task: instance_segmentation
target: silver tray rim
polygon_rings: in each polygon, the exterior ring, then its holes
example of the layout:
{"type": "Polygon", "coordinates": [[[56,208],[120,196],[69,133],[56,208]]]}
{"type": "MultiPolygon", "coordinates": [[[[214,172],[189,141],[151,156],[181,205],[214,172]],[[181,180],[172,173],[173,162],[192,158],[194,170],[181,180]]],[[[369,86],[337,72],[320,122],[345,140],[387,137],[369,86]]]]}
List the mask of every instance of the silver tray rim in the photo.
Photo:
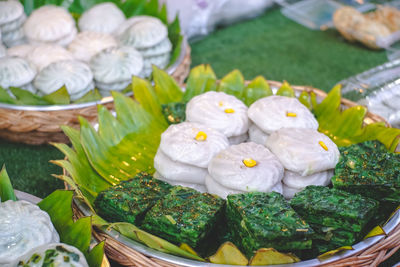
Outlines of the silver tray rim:
{"type": "MultiPolygon", "coordinates": [[[[82,103],[75,104],[61,105],[45,105],[41,106],[29,105],[17,105],[4,103],[0,103],[0,108],[13,110],[30,111],[59,111],[64,110],[79,109],[88,107],[100,104],[104,104],[112,102],[113,100],[112,96],[108,96],[101,99],[101,100],[82,103]]],[[[172,75],[178,67],[183,61],[185,57],[188,47],[188,42],[185,36],[183,34],[183,38],[181,46],[181,50],[178,59],[170,66],[165,71],[170,75],[172,75]]],[[[127,95],[132,95],[132,93],[128,93],[127,95]]]]}
{"type": "MultiPolygon", "coordinates": [[[[145,245],[121,235],[119,232],[113,229],[102,228],[101,231],[117,241],[147,256],[159,259],[170,263],[187,267],[236,267],[239,265],[230,265],[216,264],[188,259],[181,257],[161,252],[154,249],[150,248],[145,245]]],[[[284,267],[311,267],[329,263],[349,257],[370,247],[384,238],[383,234],[378,236],[371,237],[352,245],[353,250],[347,250],[331,257],[325,260],[320,260],[316,258],[291,264],[275,265],[269,265],[267,266],[284,267]]],[[[382,228],[386,234],[390,234],[400,223],[400,210],[397,210],[386,224],[382,228]]],[[[81,200],[74,197],[74,202],[80,210],[86,216],[91,216],[93,214],[89,207],[81,200]]]]}
{"type": "Polygon", "coordinates": [[[33,195],[32,195],[28,193],[17,190],[14,190],[16,196],[18,200],[24,200],[30,202],[34,204],[38,204],[42,199],[33,195]]]}

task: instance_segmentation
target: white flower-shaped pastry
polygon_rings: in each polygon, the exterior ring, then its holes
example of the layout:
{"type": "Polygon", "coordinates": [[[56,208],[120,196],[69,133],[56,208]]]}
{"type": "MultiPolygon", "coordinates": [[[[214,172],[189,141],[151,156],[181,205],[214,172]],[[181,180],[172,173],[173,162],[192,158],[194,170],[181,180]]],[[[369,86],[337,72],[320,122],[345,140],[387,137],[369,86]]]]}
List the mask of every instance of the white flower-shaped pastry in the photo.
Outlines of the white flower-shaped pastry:
{"type": "Polygon", "coordinates": [[[138,49],[138,50],[142,55],[144,57],[151,57],[163,55],[168,54],[171,52],[172,48],[172,44],[168,38],[166,38],[158,44],[152,47],[143,49],[138,49]]]}
{"type": "Polygon", "coordinates": [[[98,87],[103,90],[110,90],[110,86],[117,83],[123,83],[122,88],[112,88],[112,90],[121,90],[126,87],[125,83],[130,83],[133,75],[138,75],[141,71],[143,67],[143,60],[141,54],[136,50],[133,47],[119,47],[109,48],[100,52],[91,59],[90,66],[94,74],[94,78],[98,84],[98,87]]]}
{"type": "Polygon", "coordinates": [[[117,30],[121,24],[125,21],[125,15],[115,4],[110,2],[104,3],[95,5],[91,8],[83,13],[79,20],[78,24],[80,31],[90,31],[95,32],[106,33],[110,34],[117,30]]]}
{"type": "Polygon", "coordinates": [[[165,54],[156,56],[148,57],[144,57],[143,59],[144,65],[144,69],[152,69],[152,65],[154,65],[158,67],[159,68],[163,69],[168,65],[170,58],[170,54],[168,53],[165,54]]]}
{"type": "Polygon", "coordinates": [[[59,242],[59,237],[54,227],[48,214],[40,209],[38,206],[26,201],[14,201],[10,200],[0,204],[0,265],[11,263],[16,260],[19,256],[23,255],[33,248],[45,244],[53,242],[59,242]]]}
{"type": "Polygon", "coordinates": [[[279,159],[285,168],[289,170],[305,176],[334,168],[338,162],[339,158],[339,151],[335,143],[327,136],[313,129],[291,128],[283,128],[272,133],[268,138],[266,142],[266,147],[270,149],[279,159]]]}
{"type": "Polygon", "coordinates": [[[158,18],[150,16],[144,15],[140,15],[138,16],[134,16],[127,19],[119,25],[119,27],[114,31],[113,35],[117,37],[121,37],[128,28],[129,28],[136,23],[143,20],[152,20],[156,22],[161,22],[158,18]]]}
{"type": "Polygon", "coordinates": [[[6,32],[12,30],[19,27],[19,26],[10,29],[11,24],[16,22],[20,19],[24,17],[26,18],[22,4],[18,1],[10,0],[6,1],[0,1],[0,28],[2,32],[6,32]]]}
{"type": "Polygon", "coordinates": [[[283,184],[283,191],[282,195],[286,198],[284,199],[288,199],[288,200],[293,198],[296,193],[300,192],[305,188],[296,188],[288,187],[287,185],[283,184]]]}
{"type": "Polygon", "coordinates": [[[228,137],[228,140],[230,145],[234,145],[242,143],[247,141],[249,137],[247,133],[244,133],[244,134],[237,136],[228,137]]]}
{"type": "Polygon", "coordinates": [[[26,40],[23,28],[18,28],[18,29],[8,32],[3,33],[2,40],[3,38],[3,42],[7,47],[11,47],[23,44],[27,43],[26,42],[26,40]]]}
{"type": "Polygon", "coordinates": [[[284,173],[283,167],[276,156],[271,153],[268,149],[261,145],[251,142],[231,146],[219,152],[211,161],[208,167],[209,174],[217,183],[224,187],[237,191],[248,192],[252,191],[265,192],[270,192],[279,181],[280,183],[284,173]]]}
{"type": "Polygon", "coordinates": [[[0,42],[0,58],[5,57],[7,54],[7,50],[0,42]]]}
{"type": "Polygon", "coordinates": [[[50,261],[52,265],[50,266],[65,267],[88,267],[88,264],[82,252],[78,249],[72,246],[62,243],[51,243],[49,244],[45,244],[32,249],[26,254],[19,258],[15,262],[15,266],[25,266],[38,267],[45,266],[44,261],[50,261]],[[51,253],[54,251],[56,253],[51,253]],[[32,259],[36,259],[35,261],[32,259]]]}
{"type": "Polygon", "coordinates": [[[281,128],[285,128],[289,127],[294,128],[305,128],[318,129],[318,123],[311,112],[295,98],[282,96],[269,96],[258,100],[251,105],[248,110],[248,116],[254,124],[264,132],[268,134],[281,128]]]}
{"type": "Polygon", "coordinates": [[[69,44],[68,49],[74,56],[77,59],[85,62],[89,62],[92,57],[101,51],[105,49],[117,46],[117,42],[112,35],[104,33],[92,32],[82,32],[77,35],[73,41],[69,44]]]}
{"type": "Polygon", "coordinates": [[[56,43],[64,46],[73,39],[77,31],[74,19],[67,10],[61,7],[51,5],[47,5],[39,8],[32,12],[32,13],[25,22],[24,27],[25,34],[28,39],[31,43],[56,43]]]}
{"type": "Polygon", "coordinates": [[[321,186],[325,186],[329,185],[332,177],[334,173],[333,170],[330,170],[318,172],[307,176],[303,176],[297,173],[290,171],[286,170],[282,181],[285,185],[292,188],[301,189],[305,188],[307,186],[312,185],[321,186]]]}
{"type": "Polygon", "coordinates": [[[49,65],[39,72],[34,81],[34,84],[41,94],[46,95],[51,93],[59,89],[65,85],[68,92],[72,100],[77,100],[89,91],[94,88],[93,79],[93,75],[88,65],[80,61],[76,60],[68,60],[64,61],[58,61],[53,63],[49,65]]]}
{"type": "Polygon", "coordinates": [[[178,181],[186,183],[203,184],[204,186],[204,181],[205,177],[208,173],[207,169],[188,164],[173,160],[167,156],[159,148],[154,159],[154,167],[161,176],[165,179],[172,181],[178,181]]]}
{"type": "Polygon", "coordinates": [[[249,140],[258,144],[265,145],[266,141],[268,138],[269,134],[268,134],[261,130],[258,126],[253,123],[250,123],[249,130],[248,129],[249,140]]]}
{"type": "Polygon", "coordinates": [[[186,109],[186,121],[198,122],[215,129],[221,132],[228,137],[237,136],[247,133],[249,123],[247,115],[247,109],[246,105],[235,97],[222,92],[218,92],[210,91],[192,98],[187,104],[186,109]]]}
{"type": "Polygon", "coordinates": [[[16,57],[11,57],[7,56],[0,59],[0,86],[4,88],[15,87],[20,87],[32,82],[36,74],[35,68],[26,60],[22,58],[16,57]]]}
{"type": "Polygon", "coordinates": [[[24,58],[26,58],[29,53],[36,47],[36,45],[30,44],[24,44],[20,45],[14,46],[7,50],[7,55],[10,56],[14,56],[24,58]]]}
{"type": "Polygon", "coordinates": [[[227,148],[229,144],[226,136],[218,131],[198,123],[184,122],[179,124],[170,125],[166,131],[161,136],[160,148],[163,153],[168,156],[171,160],[203,168],[206,168],[213,157],[223,149],[227,148]]]}
{"type": "Polygon", "coordinates": [[[62,46],[53,44],[41,44],[43,45],[38,45],[31,50],[25,57],[40,71],[52,63],[59,61],[66,60],[73,60],[74,58],[72,54],[62,46]]]}
{"type": "Polygon", "coordinates": [[[157,179],[168,183],[174,186],[180,186],[192,188],[202,193],[207,192],[207,189],[205,185],[204,184],[190,183],[179,181],[169,180],[163,177],[160,173],[156,172],[155,172],[153,176],[157,179]]]}
{"type": "Polygon", "coordinates": [[[167,28],[159,19],[153,18],[155,19],[142,19],[137,21],[124,32],[119,38],[122,45],[131,46],[137,49],[144,49],[149,48],[155,46],[160,43],[167,38],[168,32],[167,28]]]}

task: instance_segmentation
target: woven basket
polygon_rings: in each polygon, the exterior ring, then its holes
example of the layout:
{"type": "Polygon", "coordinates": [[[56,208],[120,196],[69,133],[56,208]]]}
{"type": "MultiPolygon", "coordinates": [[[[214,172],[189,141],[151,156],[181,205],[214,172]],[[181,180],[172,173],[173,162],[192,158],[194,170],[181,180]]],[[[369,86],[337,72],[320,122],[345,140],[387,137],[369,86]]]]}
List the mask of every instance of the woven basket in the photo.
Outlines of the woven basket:
{"type": "MultiPolygon", "coordinates": [[[[336,267],[355,266],[376,266],[390,257],[400,248],[400,223],[389,233],[385,237],[375,244],[356,254],[349,257],[325,264],[323,262],[318,266],[332,266],[336,267]]],[[[161,267],[174,267],[179,266],[157,258],[149,257],[131,248],[120,242],[96,228],[92,231],[94,236],[99,241],[106,240],[105,250],[108,257],[118,263],[125,266],[161,267]]],[[[327,94],[320,90],[311,87],[299,86],[292,86],[298,94],[303,91],[314,92],[320,100],[325,98],[327,94]]],[[[382,117],[368,112],[364,122],[368,124],[375,122],[385,122],[389,126],[382,117]]],[[[349,108],[357,105],[356,103],[342,98],[341,102],[343,108],[349,108]]],[[[79,218],[84,216],[83,212],[74,204],[74,209],[75,215],[79,218]]],[[[282,84],[281,82],[269,81],[271,87],[279,88],[282,84]]]]}
{"type": "MultiPolygon", "coordinates": [[[[91,123],[95,123],[97,119],[97,105],[93,103],[88,105],[83,104],[62,106],[57,110],[51,107],[47,108],[37,107],[31,106],[24,108],[13,105],[4,105],[5,107],[0,107],[0,137],[10,141],[34,145],[38,145],[53,142],[69,143],[68,139],[61,130],[60,125],[67,125],[75,128],[79,127],[78,115],[84,117],[91,123]]],[[[190,47],[186,42],[184,54],[180,56],[182,57],[179,64],[170,75],[181,85],[189,73],[191,61],[190,51],[190,47]]],[[[113,108],[112,98],[108,97],[103,99],[100,103],[104,105],[109,109],[113,108]]]]}

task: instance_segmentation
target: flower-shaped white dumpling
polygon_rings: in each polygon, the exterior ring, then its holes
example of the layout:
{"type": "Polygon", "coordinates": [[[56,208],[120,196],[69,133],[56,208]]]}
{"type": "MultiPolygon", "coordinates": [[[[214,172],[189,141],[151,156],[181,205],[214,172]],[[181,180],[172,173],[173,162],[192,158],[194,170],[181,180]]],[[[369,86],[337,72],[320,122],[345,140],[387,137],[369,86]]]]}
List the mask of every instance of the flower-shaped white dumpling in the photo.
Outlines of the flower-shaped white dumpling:
{"type": "Polygon", "coordinates": [[[235,97],[222,92],[210,91],[192,98],[187,104],[186,109],[186,121],[197,122],[220,131],[228,137],[237,136],[247,133],[249,123],[247,115],[247,109],[246,105],[235,97]]]}
{"type": "Polygon", "coordinates": [[[35,68],[26,60],[22,58],[16,57],[11,57],[7,56],[0,59],[0,86],[4,88],[15,87],[20,87],[32,82],[36,74],[35,68]]]}
{"type": "Polygon", "coordinates": [[[208,173],[207,169],[179,162],[180,161],[174,161],[163,153],[159,148],[154,159],[154,167],[161,176],[165,179],[173,181],[179,181],[187,183],[204,184],[205,177],[208,173]]]}
{"type": "Polygon", "coordinates": [[[258,126],[253,123],[250,123],[249,130],[248,129],[249,140],[258,144],[265,145],[266,141],[268,138],[269,134],[266,133],[261,130],[258,126]]]}
{"type": "Polygon", "coordinates": [[[10,56],[14,56],[24,58],[36,47],[36,45],[30,44],[24,44],[20,45],[14,46],[7,50],[7,55],[10,56]]]}
{"type": "Polygon", "coordinates": [[[304,176],[310,175],[317,172],[333,169],[339,161],[339,151],[335,143],[327,136],[313,129],[291,128],[283,128],[272,133],[268,138],[266,142],[266,147],[270,149],[279,159],[285,168],[289,170],[300,174],[304,176]]]}
{"type": "Polygon", "coordinates": [[[125,31],[119,38],[122,45],[131,46],[137,49],[142,49],[149,48],[155,46],[160,43],[166,38],[167,38],[168,32],[167,28],[160,20],[156,19],[143,19],[136,22],[125,31]]]}
{"type": "Polygon", "coordinates": [[[168,53],[165,54],[156,56],[148,57],[144,57],[143,59],[144,65],[144,69],[152,69],[152,65],[154,65],[158,67],[159,68],[163,69],[168,65],[170,58],[170,54],[168,53]]]}
{"type": "Polygon", "coordinates": [[[25,16],[24,11],[22,4],[18,1],[10,0],[6,1],[0,1],[0,28],[2,32],[13,30],[13,29],[6,28],[4,31],[3,27],[9,26],[11,22],[12,23],[25,16]]]}
{"type": "Polygon", "coordinates": [[[248,116],[252,122],[264,132],[268,134],[281,128],[289,127],[296,128],[305,128],[318,129],[318,123],[317,121],[307,107],[302,104],[296,98],[281,96],[269,96],[258,100],[251,105],[248,110],[248,116]]]}
{"type": "Polygon", "coordinates": [[[47,66],[54,62],[65,60],[73,60],[74,58],[72,54],[62,46],[53,44],[42,44],[35,47],[27,54],[26,58],[40,71],[47,66]]]}
{"type": "Polygon", "coordinates": [[[64,8],[51,5],[47,5],[33,11],[24,24],[24,28],[25,34],[28,39],[31,43],[56,43],[64,46],[68,44],[73,38],[76,34],[77,30],[75,25],[75,21],[68,11],[64,8]]]}
{"type": "Polygon", "coordinates": [[[0,30],[4,33],[6,33],[18,30],[18,29],[22,29],[22,25],[23,25],[27,18],[26,14],[24,12],[19,18],[11,22],[1,25],[0,26],[0,30]]]}
{"type": "Polygon", "coordinates": [[[311,185],[322,186],[326,186],[330,184],[331,179],[333,175],[333,170],[330,170],[318,172],[307,176],[303,176],[297,173],[290,171],[286,170],[282,181],[285,185],[292,188],[301,189],[305,188],[307,186],[311,185]]]}
{"type": "Polygon", "coordinates": [[[224,187],[245,192],[253,191],[264,192],[270,192],[273,187],[282,179],[284,172],[283,167],[276,156],[271,153],[268,149],[261,145],[251,142],[231,146],[219,152],[211,161],[208,167],[209,174],[216,182],[224,187]]]}
{"type": "MultiPolygon", "coordinates": [[[[91,59],[90,66],[94,74],[94,78],[98,84],[98,87],[103,90],[110,90],[108,85],[117,83],[126,82],[130,83],[133,75],[138,75],[141,71],[143,67],[143,60],[141,54],[133,48],[124,46],[126,47],[119,47],[109,48],[100,52],[91,59]]],[[[120,90],[125,89],[126,85],[120,88],[113,88],[113,90],[120,90]]]]}
{"type": "Polygon", "coordinates": [[[45,266],[44,261],[51,262],[51,266],[64,267],[88,267],[88,264],[82,252],[78,249],[72,246],[62,243],[51,243],[49,244],[45,244],[32,249],[28,253],[17,259],[14,266],[30,266],[34,267],[45,266]],[[56,253],[52,253],[53,250],[56,253]]]}
{"type": "Polygon", "coordinates": [[[296,188],[288,187],[287,185],[283,184],[282,187],[283,190],[282,195],[287,199],[292,199],[296,193],[300,192],[304,189],[302,188],[296,188]]]}
{"type": "Polygon", "coordinates": [[[0,58],[5,57],[7,54],[7,50],[0,42],[0,58]]]}
{"type": "Polygon", "coordinates": [[[48,214],[40,209],[38,206],[26,201],[15,201],[9,200],[0,204],[0,265],[3,266],[4,264],[11,263],[16,260],[19,256],[23,255],[33,248],[45,244],[53,242],[59,242],[59,237],[54,227],[48,214]]]}
{"type": "Polygon", "coordinates": [[[228,140],[230,145],[234,145],[242,143],[247,141],[249,136],[247,135],[249,134],[245,133],[244,134],[237,136],[228,137],[228,140]]]}
{"type": "Polygon", "coordinates": [[[112,35],[104,33],[92,32],[80,32],[75,38],[69,45],[68,50],[73,54],[75,58],[82,61],[89,62],[92,57],[101,51],[108,48],[117,46],[117,42],[112,35]]]}
{"type": "Polygon", "coordinates": [[[172,44],[168,38],[165,38],[165,39],[155,46],[148,48],[142,49],[138,49],[138,50],[142,55],[144,57],[151,57],[163,55],[168,54],[171,52],[172,48],[172,44]]]}
{"type": "Polygon", "coordinates": [[[134,16],[125,20],[125,21],[120,24],[118,28],[114,31],[113,35],[117,37],[121,37],[128,28],[129,28],[136,23],[143,20],[153,20],[157,22],[160,22],[158,18],[150,16],[144,15],[140,15],[138,16],[134,16]]]}
{"type": "Polygon", "coordinates": [[[206,168],[213,157],[223,149],[227,148],[229,144],[226,136],[218,131],[198,123],[184,122],[178,124],[170,125],[166,131],[161,136],[160,148],[164,154],[168,156],[171,160],[204,168],[206,168]]]}
{"type": "Polygon", "coordinates": [[[90,31],[95,32],[106,33],[110,34],[117,30],[121,24],[125,21],[125,15],[115,4],[110,2],[104,3],[95,5],[91,8],[83,13],[79,20],[78,24],[80,31],[90,31]]]}
{"type": "Polygon", "coordinates": [[[168,183],[174,186],[180,186],[192,188],[202,193],[207,192],[207,189],[204,184],[190,183],[179,181],[169,180],[163,177],[160,173],[156,172],[155,172],[153,176],[157,179],[168,183]]]}
{"type": "Polygon", "coordinates": [[[23,44],[27,43],[26,42],[26,40],[23,28],[18,28],[18,29],[8,32],[3,33],[2,38],[3,38],[3,42],[7,47],[11,47],[23,44]]]}
{"type": "Polygon", "coordinates": [[[39,72],[34,81],[34,84],[41,94],[46,95],[51,93],[59,89],[65,85],[68,92],[72,100],[77,100],[89,91],[94,88],[93,79],[93,75],[88,65],[80,61],[76,60],[67,60],[65,61],[58,61],[51,64],[39,72]]]}

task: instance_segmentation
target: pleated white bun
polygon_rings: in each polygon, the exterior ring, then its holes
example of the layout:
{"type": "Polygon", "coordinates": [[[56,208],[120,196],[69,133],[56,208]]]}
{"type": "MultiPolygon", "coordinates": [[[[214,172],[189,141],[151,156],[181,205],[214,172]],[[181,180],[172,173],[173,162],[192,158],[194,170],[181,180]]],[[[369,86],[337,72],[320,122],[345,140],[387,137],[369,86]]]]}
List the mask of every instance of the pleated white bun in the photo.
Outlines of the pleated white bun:
{"type": "Polygon", "coordinates": [[[0,86],[6,89],[10,87],[19,87],[27,84],[31,82],[34,78],[36,74],[35,66],[33,66],[25,59],[17,57],[11,57],[8,56],[0,58],[0,86]]]}
{"type": "Polygon", "coordinates": [[[74,58],[72,54],[67,50],[63,47],[59,45],[49,44],[41,44],[43,45],[38,45],[32,48],[30,52],[27,53],[26,57],[32,64],[36,66],[37,70],[40,71],[46,67],[50,64],[58,61],[67,60],[73,60],[74,58]]]}

